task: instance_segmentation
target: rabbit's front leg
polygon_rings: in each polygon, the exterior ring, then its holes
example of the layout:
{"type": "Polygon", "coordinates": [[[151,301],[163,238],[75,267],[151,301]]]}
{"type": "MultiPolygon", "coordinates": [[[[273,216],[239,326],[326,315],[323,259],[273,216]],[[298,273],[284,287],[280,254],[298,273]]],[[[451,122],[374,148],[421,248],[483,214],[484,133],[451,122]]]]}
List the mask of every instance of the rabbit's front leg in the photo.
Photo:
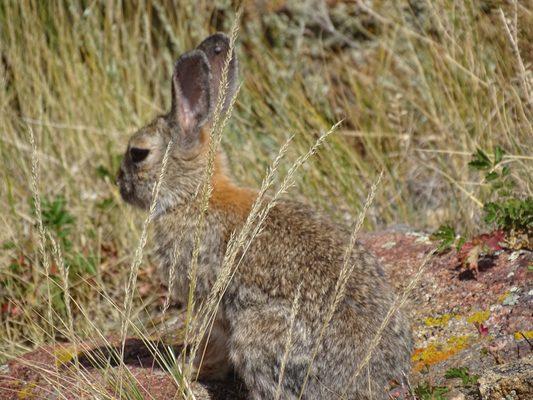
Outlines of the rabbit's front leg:
{"type": "Polygon", "coordinates": [[[230,369],[229,355],[227,346],[228,338],[228,327],[221,319],[217,319],[214,324],[208,337],[204,338],[195,357],[193,364],[195,373],[200,381],[222,380],[227,376],[230,369]]]}

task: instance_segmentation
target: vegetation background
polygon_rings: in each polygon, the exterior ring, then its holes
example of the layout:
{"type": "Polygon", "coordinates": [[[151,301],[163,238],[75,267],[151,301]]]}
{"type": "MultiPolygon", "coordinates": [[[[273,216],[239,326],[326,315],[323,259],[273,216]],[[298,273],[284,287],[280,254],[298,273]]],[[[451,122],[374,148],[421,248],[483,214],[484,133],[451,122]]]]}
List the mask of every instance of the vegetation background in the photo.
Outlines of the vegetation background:
{"type": "MultiPolygon", "coordinates": [[[[505,195],[520,201],[531,198],[533,169],[532,85],[533,39],[533,9],[530,3],[492,0],[312,1],[178,1],[158,0],[116,1],[29,1],[7,0],[0,2],[0,241],[0,362],[44,343],[118,332],[125,286],[145,216],[122,202],[113,179],[130,134],[169,106],[170,78],[174,60],[213,31],[230,31],[238,6],[243,8],[237,46],[243,85],[222,142],[233,176],[243,185],[259,187],[266,170],[287,138],[294,135],[286,161],[278,168],[281,175],[329,128],[342,119],[342,124],[318,153],[300,170],[290,194],[322,209],[340,221],[353,222],[362,207],[369,188],[382,169],[385,173],[365,223],[366,229],[378,229],[394,223],[432,231],[447,223],[466,236],[491,228],[483,220],[483,204],[494,200],[494,186],[468,165],[477,149],[496,163],[488,171],[504,171],[514,183],[505,195]],[[34,183],[41,198],[42,220],[47,239],[42,243],[31,187],[34,183]],[[52,302],[52,334],[47,316],[48,299],[52,302]],[[32,154],[36,156],[41,170],[32,172],[32,154]]],[[[131,319],[143,330],[148,330],[147,315],[157,313],[162,303],[154,277],[149,244],[140,271],[131,319]]]]}

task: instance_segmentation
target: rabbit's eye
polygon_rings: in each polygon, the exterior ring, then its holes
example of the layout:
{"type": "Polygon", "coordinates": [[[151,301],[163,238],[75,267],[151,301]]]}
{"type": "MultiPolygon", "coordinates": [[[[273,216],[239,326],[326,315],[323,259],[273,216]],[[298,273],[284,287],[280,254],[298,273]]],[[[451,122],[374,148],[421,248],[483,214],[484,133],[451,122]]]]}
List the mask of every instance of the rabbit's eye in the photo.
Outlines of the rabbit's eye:
{"type": "Polygon", "coordinates": [[[148,155],[150,151],[149,149],[145,149],[133,147],[129,151],[131,159],[133,163],[138,163],[144,160],[148,155]]]}

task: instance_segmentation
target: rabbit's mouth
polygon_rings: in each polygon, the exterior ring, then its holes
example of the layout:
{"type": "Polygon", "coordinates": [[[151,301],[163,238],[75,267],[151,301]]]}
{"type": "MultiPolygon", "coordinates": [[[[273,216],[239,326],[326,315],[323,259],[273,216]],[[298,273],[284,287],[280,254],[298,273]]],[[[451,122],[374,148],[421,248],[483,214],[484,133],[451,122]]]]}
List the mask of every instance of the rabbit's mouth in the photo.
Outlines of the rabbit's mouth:
{"type": "Polygon", "coordinates": [[[123,168],[121,167],[118,172],[116,181],[119,187],[120,194],[123,200],[132,205],[137,206],[143,208],[143,205],[138,198],[135,193],[135,187],[132,181],[128,177],[123,168]]]}
{"type": "Polygon", "coordinates": [[[134,190],[133,185],[129,184],[124,183],[126,182],[121,182],[120,184],[119,182],[119,187],[121,196],[126,202],[131,203],[132,203],[134,196],[134,190]]]}
{"type": "MultiPolygon", "coordinates": [[[[149,182],[145,182],[134,173],[129,170],[128,166],[121,166],[117,174],[116,182],[119,187],[120,195],[125,202],[129,204],[144,210],[148,210],[152,201],[153,185],[149,182]]],[[[156,205],[156,211],[158,210],[162,211],[167,208],[161,204],[161,195],[156,205]]]]}
{"type": "Polygon", "coordinates": [[[134,202],[134,197],[135,199],[134,192],[135,192],[133,184],[131,182],[127,182],[123,180],[119,180],[119,188],[121,196],[127,203],[133,204],[134,202]]]}
{"type": "Polygon", "coordinates": [[[138,207],[142,209],[147,209],[148,205],[138,196],[136,192],[135,187],[131,182],[122,182],[119,186],[121,196],[124,201],[134,206],[138,207]]]}

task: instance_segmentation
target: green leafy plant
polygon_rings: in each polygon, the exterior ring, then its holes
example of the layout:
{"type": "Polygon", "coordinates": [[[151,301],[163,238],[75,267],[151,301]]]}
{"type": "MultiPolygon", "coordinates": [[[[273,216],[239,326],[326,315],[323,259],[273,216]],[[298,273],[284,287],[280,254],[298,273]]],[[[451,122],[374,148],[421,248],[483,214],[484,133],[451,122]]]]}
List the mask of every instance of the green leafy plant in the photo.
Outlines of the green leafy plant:
{"type": "Polygon", "coordinates": [[[114,181],[117,172],[122,161],[123,155],[119,154],[112,153],[109,149],[108,154],[109,154],[108,161],[107,165],[101,164],[97,166],[95,171],[98,178],[104,179],[109,179],[109,181],[114,181]]]}
{"type": "MultiPolygon", "coordinates": [[[[512,177],[509,165],[504,162],[505,152],[501,147],[496,146],[491,157],[479,147],[473,155],[468,165],[473,169],[482,173],[484,185],[488,190],[486,194],[487,201],[483,203],[484,222],[490,226],[512,235],[519,233],[531,236],[533,229],[533,198],[520,199],[513,191],[516,185],[512,177]]],[[[450,224],[440,226],[430,237],[438,243],[438,252],[445,252],[454,246],[459,252],[467,239],[456,234],[455,230],[450,224]]]]}
{"type": "Polygon", "coordinates": [[[414,394],[418,400],[444,400],[444,394],[448,392],[448,388],[440,386],[433,386],[428,382],[424,381],[419,383],[414,389],[414,394]]]}
{"type": "Polygon", "coordinates": [[[468,368],[464,367],[460,367],[456,368],[451,368],[446,371],[445,376],[446,379],[452,379],[457,378],[461,379],[464,386],[471,386],[477,384],[478,378],[480,378],[476,375],[472,375],[468,372],[468,368]]]}
{"type": "Polygon", "coordinates": [[[79,252],[76,252],[69,261],[70,265],[70,271],[75,273],[95,275],[97,271],[97,257],[92,253],[86,256],[79,252]]]}
{"type": "Polygon", "coordinates": [[[514,198],[508,198],[504,200],[495,202],[489,202],[484,205],[485,217],[485,223],[494,224],[500,228],[509,231],[521,231],[526,233],[531,231],[533,227],[533,198],[529,197],[522,200],[514,198]]]}
{"type": "Polygon", "coordinates": [[[511,174],[510,165],[503,163],[505,152],[500,146],[494,148],[494,153],[491,159],[482,149],[477,149],[469,163],[470,167],[484,174],[484,181],[489,187],[488,201],[484,203],[484,220],[487,224],[494,225],[499,229],[506,231],[531,233],[533,225],[533,200],[530,196],[524,199],[517,198],[512,189],[516,186],[511,174]]]}
{"type": "Polygon", "coordinates": [[[461,236],[456,234],[455,229],[451,225],[445,224],[447,225],[442,225],[431,235],[431,239],[438,241],[438,246],[437,251],[441,253],[447,251],[453,247],[455,247],[458,252],[462,246],[465,242],[465,238],[461,236]]]}
{"type": "MultiPolygon", "coordinates": [[[[41,208],[42,216],[42,220],[44,227],[51,231],[60,241],[61,245],[65,251],[71,250],[72,244],[69,237],[71,229],[75,222],[75,217],[66,209],[66,199],[62,196],[57,196],[52,199],[46,197],[42,199],[41,208]]],[[[32,206],[34,214],[35,212],[34,206],[32,206]]]]}
{"type": "Polygon", "coordinates": [[[74,251],[70,237],[72,229],[76,222],[75,217],[68,211],[66,199],[62,196],[57,196],[53,198],[43,197],[41,204],[43,226],[52,233],[54,237],[58,239],[64,256],[66,265],[68,265],[70,274],[87,274],[94,275],[96,272],[96,266],[97,264],[95,255],[91,253],[87,256],[78,251],[74,251]]]}
{"type": "Polygon", "coordinates": [[[489,157],[483,150],[478,148],[476,152],[472,156],[472,158],[468,165],[472,168],[485,174],[485,182],[490,184],[493,191],[499,191],[501,195],[508,195],[510,190],[516,185],[510,176],[510,167],[507,165],[502,163],[505,153],[501,147],[497,146],[495,147],[492,161],[489,157]]]}
{"type": "Polygon", "coordinates": [[[107,197],[96,203],[96,206],[99,210],[104,211],[108,211],[113,208],[116,204],[113,198],[109,197],[107,197]]]}
{"type": "Polygon", "coordinates": [[[16,248],[16,243],[12,241],[6,241],[5,243],[4,241],[0,247],[3,250],[10,250],[16,248]]]}

